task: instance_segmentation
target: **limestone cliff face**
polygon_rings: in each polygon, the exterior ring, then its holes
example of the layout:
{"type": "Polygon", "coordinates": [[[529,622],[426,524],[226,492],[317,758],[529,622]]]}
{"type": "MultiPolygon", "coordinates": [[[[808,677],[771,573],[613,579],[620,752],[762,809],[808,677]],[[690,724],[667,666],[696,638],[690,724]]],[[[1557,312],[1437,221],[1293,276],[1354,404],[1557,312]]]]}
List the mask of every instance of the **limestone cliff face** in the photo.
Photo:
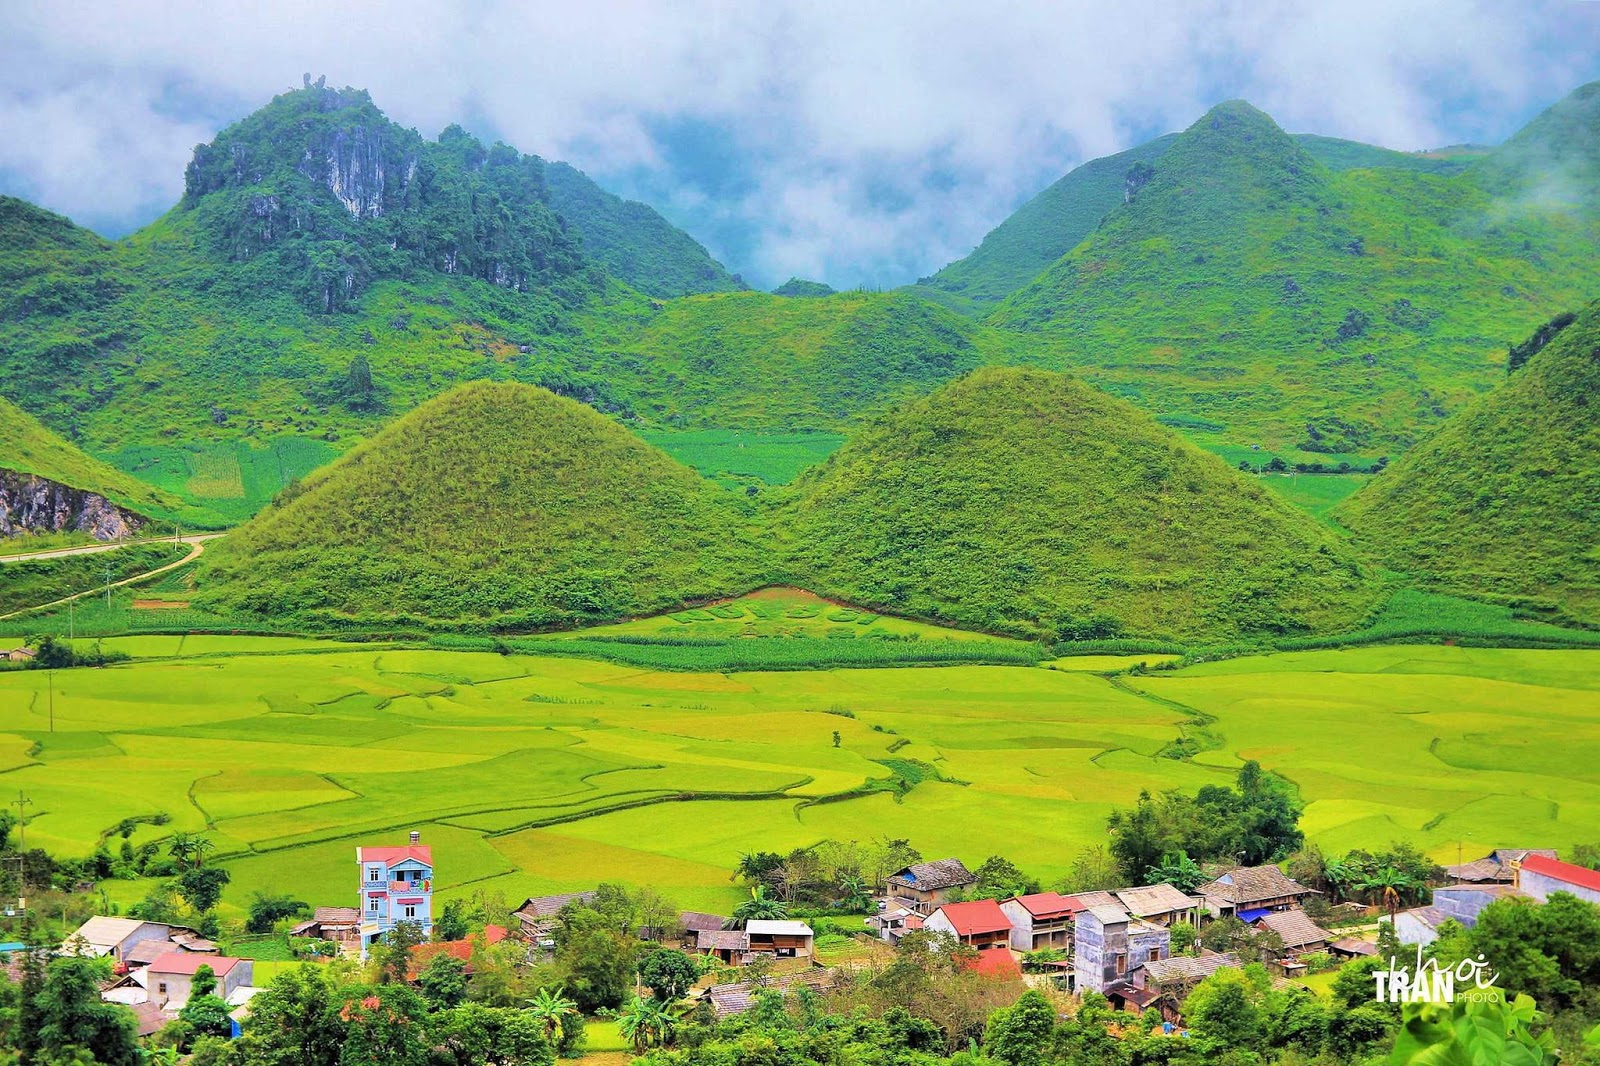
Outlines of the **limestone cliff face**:
{"type": "Polygon", "coordinates": [[[99,495],[74,488],[33,475],[0,469],[0,538],[25,533],[82,532],[102,541],[125,538],[139,529],[145,522],[141,517],[116,506],[99,495]]]}

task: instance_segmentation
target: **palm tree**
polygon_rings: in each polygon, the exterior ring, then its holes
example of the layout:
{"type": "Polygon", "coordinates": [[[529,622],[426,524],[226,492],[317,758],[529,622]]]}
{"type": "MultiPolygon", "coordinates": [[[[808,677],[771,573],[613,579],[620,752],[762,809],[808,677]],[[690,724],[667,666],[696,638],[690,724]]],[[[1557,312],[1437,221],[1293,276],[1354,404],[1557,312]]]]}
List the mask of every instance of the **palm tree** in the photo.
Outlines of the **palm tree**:
{"type": "Polygon", "coordinates": [[[180,866],[188,866],[193,864],[194,852],[196,843],[199,838],[197,834],[178,831],[173,834],[168,850],[169,856],[180,866]]]}
{"type": "Polygon", "coordinates": [[[650,1046],[667,1044],[672,1038],[676,1022],[664,1005],[653,997],[636,997],[616,1016],[621,1035],[632,1042],[636,1054],[643,1054],[650,1046]]]}
{"type": "Polygon", "coordinates": [[[1358,869],[1346,859],[1331,859],[1324,865],[1323,878],[1337,893],[1342,899],[1346,889],[1362,875],[1358,869]]]}
{"type": "Polygon", "coordinates": [[[1151,883],[1167,883],[1185,893],[1191,893],[1207,880],[1203,871],[1183,850],[1163,854],[1160,864],[1147,870],[1147,876],[1151,883]]]}
{"type": "Polygon", "coordinates": [[[203,836],[196,836],[193,842],[192,857],[193,865],[197,868],[203,866],[207,858],[216,848],[215,842],[203,836]]]}
{"type": "Polygon", "coordinates": [[[529,1011],[544,1028],[547,1041],[553,1047],[559,1047],[567,1031],[567,1027],[581,1017],[576,1003],[564,995],[564,985],[558,985],[553,988],[540,988],[527,1002],[529,1011]]]}
{"type": "Polygon", "coordinates": [[[1379,895],[1385,908],[1389,913],[1391,925],[1406,893],[1415,887],[1415,882],[1409,876],[1392,866],[1384,866],[1368,876],[1355,887],[1379,895]]]}
{"type": "Polygon", "coordinates": [[[750,920],[780,920],[787,917],[787,907],[784,902],[774,897],[765,885],[759,884],[752,887],[750,894],[751,898],[734,907],[733,917],[741,924],[750,920]]]}
{"type": "Polygon", "coordinates": [[[848,875],[840,879],[841,898],[840,902],[845,910],[864,912],[872,910],[873,898],[865,883],[859,876],[848,875]]]}

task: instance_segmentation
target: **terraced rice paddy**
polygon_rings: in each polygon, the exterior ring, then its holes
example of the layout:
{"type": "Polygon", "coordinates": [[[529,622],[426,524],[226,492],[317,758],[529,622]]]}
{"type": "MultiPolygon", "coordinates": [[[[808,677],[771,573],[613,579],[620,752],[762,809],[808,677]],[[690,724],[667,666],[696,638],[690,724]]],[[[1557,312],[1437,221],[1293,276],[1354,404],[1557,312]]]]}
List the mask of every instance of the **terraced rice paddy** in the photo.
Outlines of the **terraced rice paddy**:
{"type": "MultiPolygon", "coordinates": [[[[1105,814],[1145,789],[1186,788],[1228,779],[1242,758],[1255,758],[1297,782],[1308,802],[1307,832],[1333,850],[1413,839],[1443,859],[1509,844],[1564,846],[1600,839],[1600,652],[1386,646],[1247,658],[1108,681],[1131,658],[1105,656],[1038,667],[968,666],[731,673],[663,672],[589,660],[263,638],[143,636],[106,641],[140,658],[109,669],[56,672],[52,734],[45,674],[36,671],[0,673],[0,770],[33,800],[28,840],[63,853],[87,853],[119,819],[167,812],[169,827],[140,826],[134,843],[180,829],[209,831],[235,878],[227,899],[239,905],[257,890],[287,891],[324,905],[350,897],[352,846],[420,829],[433,846],[444,895],[485,887],[509,896],[583,888],[602,878],[654,885],[687,906],[715,909],[737,900],[728,872],[742,851],[784,849],[826,838],[907,837],[927,855],[957,854],[973,863],[998,850],[1047,882],[1063,874],[1077,848],[1103,842],[1105,814]],[[1221,746],[1184,763],[1159,754],[1192,720],[1185,707],[1210,717],[1221,746]]],[[[146,886],[111,882],[113,894],[136,899],[146,886]]]]}

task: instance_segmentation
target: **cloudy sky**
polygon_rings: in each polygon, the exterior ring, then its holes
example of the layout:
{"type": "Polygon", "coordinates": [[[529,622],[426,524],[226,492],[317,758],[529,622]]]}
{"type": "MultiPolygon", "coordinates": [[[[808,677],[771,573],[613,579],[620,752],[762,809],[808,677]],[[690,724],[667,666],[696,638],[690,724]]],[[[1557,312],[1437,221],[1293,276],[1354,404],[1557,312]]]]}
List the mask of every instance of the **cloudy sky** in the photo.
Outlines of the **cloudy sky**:
{"type": "Polygon", "coordinates": [[[391,117],[432,137],[450,121],[547,157],[569,160],[614,191],[652,203],[754,284],[770,286],[795,273],[843,286],[904,284],[965,253],[1011,209],[1077,163],[1188,125],[1215,101],[1244,96],[1289,129],[1349,137],[1401,149],[1500,140],[1574,86],[1600,78],[1600,3],[1575,0],[1468,2],[1373,0],[1283,4],[1262,0],[898,2],[894,0],[683,2],[456,0],[105,3],[19,0],[0,6],[0,192],[25,196],[111,236],[126,233],[165,211],[181,193],[183,168],[194,146],[309,74],[368,89],[391,117]]]}

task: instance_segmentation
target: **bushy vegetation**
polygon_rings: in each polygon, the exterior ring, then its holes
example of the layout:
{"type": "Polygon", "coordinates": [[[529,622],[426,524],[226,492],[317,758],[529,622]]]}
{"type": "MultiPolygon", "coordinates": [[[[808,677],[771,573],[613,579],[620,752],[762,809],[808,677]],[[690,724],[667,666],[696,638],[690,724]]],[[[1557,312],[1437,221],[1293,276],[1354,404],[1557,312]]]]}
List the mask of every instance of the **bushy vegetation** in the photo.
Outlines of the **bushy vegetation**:
{"type": "Polygon", "coordinates": [[[188,552],[188,546],[165,541],[146,544],[133,544],[116,550],[0,564],[0,615],[48,603],[144,573],[180,558],[188,552]]]}
{"type": "Polygon", "coordinates": [[[465,621],[496,627],[532,628],[649,612],[758,585],[754,542],[737,500],[582,404],[525,385],[476,383],[434,400],[295,489],[204,557],[198,606],[257,614],[430,627],[465,621]]]}
{"type": "Polygon", "coordinates": [[[801,636],[712,639],[662,636],[656,637],[560,638],[473,643],[472,638],[443,638],[445,647],[496,645],[526,653],[606,660],[662,670],[718,672],[762,670],[808,670],[855,667],[957,664],[1036,665],[1045,655],[1039,646],[1018,641],[914,639],[879,633],[860,635],[841,627],[822,638],[801,636]]]}
{"type": "Polygon", "coordinates": [[[1503,384],[1400,459],[1334,512],[1355,534],[1359,543],[1398,569],[1439,590],[1496,597],[1524,612],[1561,613],[1590,624],[1600,623],[1600,553],[1595,552],[1595,528],[1600,509],[1600,485],[1590,461],[1600,448],[1600,423],[1595,419],[1594,398],[1600,391],[1600,303],[1591,305],[1503,384]]]}
{"type": "Polygon", "coordinates": [[[1268,636],[1341,627],[1359,619],[1376,596],[1367,578],[1338,538],[1217,458],[1194,448],[1128,405],[1062,375],[1036,371],[985,370],[916,403],[864,431],[820,467],[801,477],[777,521],[798,584],[895,613],[1050,640],[1091,640],[1133,635],[1185,639],[1199,634],[1268,636]]]}

